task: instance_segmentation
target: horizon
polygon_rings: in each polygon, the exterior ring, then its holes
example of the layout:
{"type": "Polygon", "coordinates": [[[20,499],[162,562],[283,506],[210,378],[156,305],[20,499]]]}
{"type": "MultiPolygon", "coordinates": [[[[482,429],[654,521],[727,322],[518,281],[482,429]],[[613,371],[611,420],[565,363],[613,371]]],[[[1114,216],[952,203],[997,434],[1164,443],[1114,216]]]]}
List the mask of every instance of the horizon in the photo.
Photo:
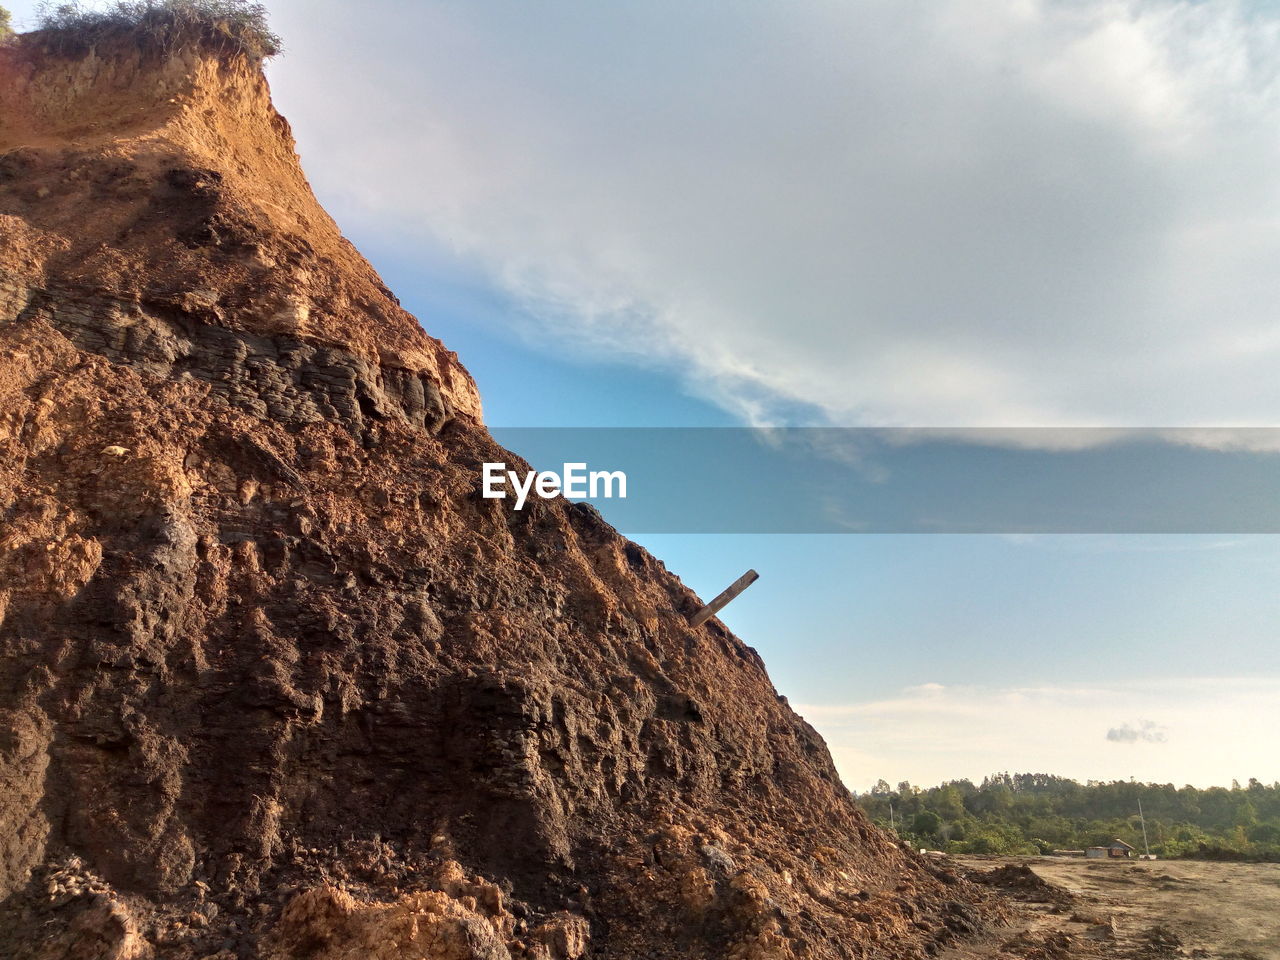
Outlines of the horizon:
{"type": "MultiPolygon", "coordinates": [[[[1248,781],[1242,782],[1237,780],[1227,784],[1209,783],[1181,783],[1174,781],[1165,782],[1131,779],[1081,779],[1073,777],[1060,777],[1083,787],[1105,786],[1123,784],[1155,788],[1193,789],[1198,791],[1219,790],[1243,792],[1249,790],[1248,781]]],[[[918,783],[906,781],[913,788],[923,790],[965,784],[980,788],[983,782],[1000,775],[1017,776],[1030,773],[1026,771],[993,771],[980,778],[963,777],[950,779],[934,783],[918,783]]],[[[874,786],[861,790],[849,788],[850,793],[857,799],[875,794],[874,786]]],[[[1280,781],[1265,783],[1257,781],[1270,788],[1280,785],[1280,781]]],[[[1034,775],[1057,777],[1055,774],[1039,773],[1034,775]]],[[[893,784],[895,791],[899,784],[893,784]]]]}

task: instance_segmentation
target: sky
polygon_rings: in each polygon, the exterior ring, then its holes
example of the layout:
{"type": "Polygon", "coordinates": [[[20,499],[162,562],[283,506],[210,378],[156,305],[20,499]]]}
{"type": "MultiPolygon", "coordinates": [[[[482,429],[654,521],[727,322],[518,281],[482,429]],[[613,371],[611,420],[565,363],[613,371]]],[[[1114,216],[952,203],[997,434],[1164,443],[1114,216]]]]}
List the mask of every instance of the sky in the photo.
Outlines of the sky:
{"type": "MultiPolygon", "coordinates": [[[[474,372],[492,426],[1182,427],[1280,426],[1280,10],[1272,3],[1148,0],[750,0],[573,2],[269,0],[287,52],[268,69],[278,106],[292,123],[306,170],[321,200],[405,303],[474,372]]],[[[1280,692],[1277,536],[660,535],[638,538],[706,598],[752,566],[763,575],[721,618],[764,656],[777,687],[825,735],[848,786],[863,791],[881,779],[929,784],[1004,770],[1198,784],[1280,780],[1280,692]]],[[[8,2],[21,26],[33,4],[8,2]]]]}

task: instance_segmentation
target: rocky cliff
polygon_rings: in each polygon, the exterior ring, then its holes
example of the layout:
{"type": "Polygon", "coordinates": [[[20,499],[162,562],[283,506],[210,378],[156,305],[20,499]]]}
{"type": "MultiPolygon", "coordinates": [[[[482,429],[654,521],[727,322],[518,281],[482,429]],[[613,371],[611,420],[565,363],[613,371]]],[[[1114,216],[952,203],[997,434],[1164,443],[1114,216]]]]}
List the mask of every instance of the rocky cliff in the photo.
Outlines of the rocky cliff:
{"type": "Polygon", "coordinates": [[[409,316],[314,200],[256,62],[196,45],[163,55],[124,40],[63,54],[32,34],[0,47],[0,955],[16,958],[598,958],[922,957],[999,915],[988,895],[905,852],[865,821],[840,784],[823,741],[776,694],[757,655],[715,621],[689,629],[698,599],[646,551],[622,539],[591,510],[551,500],[520,511],[479,496],[479,463],[514,458],[485,432],[475,385],[459,361],[409,316]]]}

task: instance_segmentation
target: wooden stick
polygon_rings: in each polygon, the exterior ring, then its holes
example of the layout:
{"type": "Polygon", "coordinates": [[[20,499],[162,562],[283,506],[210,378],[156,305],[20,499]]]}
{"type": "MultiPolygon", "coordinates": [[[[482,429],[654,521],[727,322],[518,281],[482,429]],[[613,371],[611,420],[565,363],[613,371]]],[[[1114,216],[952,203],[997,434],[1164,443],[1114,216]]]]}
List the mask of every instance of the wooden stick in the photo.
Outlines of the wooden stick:
{"type": "Polygon", "coordinates": [[[700,626],[716,614],[759,578],[758,573],[752,569],[748,571],[700,610],[690,620],[690,626],[695,628],[700,626]]]}

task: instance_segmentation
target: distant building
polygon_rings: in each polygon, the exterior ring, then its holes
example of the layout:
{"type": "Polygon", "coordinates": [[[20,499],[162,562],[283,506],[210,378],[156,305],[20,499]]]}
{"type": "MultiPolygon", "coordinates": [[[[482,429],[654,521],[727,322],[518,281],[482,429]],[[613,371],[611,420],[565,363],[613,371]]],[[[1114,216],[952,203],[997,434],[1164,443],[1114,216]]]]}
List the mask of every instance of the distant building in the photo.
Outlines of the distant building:
{"type": "Polygon", "coordinates": [[[1127,859],[1134,855],[1135,849],[1118,838],[1105,846],[1092,846],[1084,851],[1084,855],[1096,859],[1104,858],[1111,859],[1127,859]]]}
{"type": "Polygon", "coordinates": [[[1121,840],[1117,838],[1105,846],[1091,846],[1085,852],[1085,856],[1089,858],[1131,858],[1135,852],[1135,848],[1121,840]]]}
{"type": "Polygon", "coordinates": [[[1131,858],[1136,851],[1134,847],[1117,838],[1110,843],[1107,848],[1109,857],[1114,858],[1131,858]]]}

